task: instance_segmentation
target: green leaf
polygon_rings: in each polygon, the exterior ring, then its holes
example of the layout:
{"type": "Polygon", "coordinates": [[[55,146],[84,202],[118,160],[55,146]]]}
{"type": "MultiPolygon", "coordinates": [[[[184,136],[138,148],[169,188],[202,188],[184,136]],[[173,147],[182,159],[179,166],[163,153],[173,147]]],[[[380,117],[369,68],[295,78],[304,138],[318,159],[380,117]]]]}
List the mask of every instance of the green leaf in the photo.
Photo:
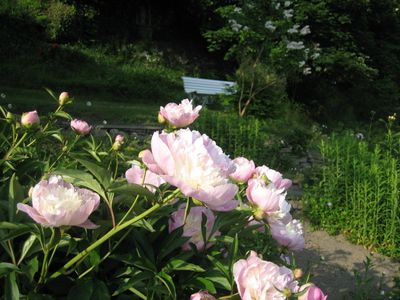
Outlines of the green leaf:
{"type": "Polygon", "coordinates": [[[67,299],[70,300],[77,300],[75,299],[84,300],[91,300],[91,297],[93,293],[93,283],[92,279],[88,278],[84,278],[86,279],[78,280],[76,283],[69,291],[67,299]]]}
{"type": "Polygon", "coordinates": [[[26,265],[22,267],[24,274],[29,278],[30,282],[33,282],[34,278],[34,276],[37,272],[39,269],[39,265],[37,257],[35,256],[34,258],[29,261],[26,265]]]}
{"type": "Polygon", "coordinates": [[[136,184],[130,184],[125,182],[123,183],[119,182],[115,182],[110,186],[108,191],[115,193],[123,193],[135,195],[140,195],[145,197],[150,200],[155,200],[155,195],[152,193],[146,188],[140,185],[136,184]]]}
{"type": "Polygon", "coordinates": [[[133,224],[132,226],[143,228],[150,232],[155,232],[155,230],[149,222],[144,219],[142,219],[138,221],[133,224]]]}
{"type": "Polygon", "coordinates": [[[91,298],[91,300],[107,300],[111,299],[109,291],[107,287],[104,282],[96,279],[94,279],[93,282],[93,292],[91,298]]]}
{"type": "Polygon", "coordinates": [[[71,115],[66,112],[62,111],[57,111],[59,112],[56,112],[52,115],[59,117],[69,120],[73,120],[72,119],[71,115]]]}
{"type": "Polygon", "coordinates": [[[44,88],[53,99],[58,103],[59,100],[58,99],[52,90],[46,87],[44,87],[44,88]]]}
{"type": "Polygon", "coordinates": [[[180,259],[179,259],[174,258],[170,260],[163,269],[167,274],[173,270],[180,271],[205,272],[205,270],[201,267],[197,265],[190,263],[180,259]]]}
{"type": "Polygon", "coordinates": [[[171,276],[162,271],[161,270],[156,276],[163,284],[167,289],[169,293],[169,295],[173,298],[171,299],[176,299],[176,291],[174,283],[171,276]]]}
{"type": "Polygon", "coordinates": [[[218,271],[215,271],[215,272],[211,270],[212,271],[207,270],[207,274],[206,278],[211,281],[218,287],[224,288],[225,290],[230,291],[232,290],[232,286],[228,280],[227,278],[223,277],[218,274],[218,271]]]}
{"type": "Polygon", "coordinates": [[[16,271],[20,271],[18,267],[13,264],[4,262],[1,262],[0,265],[0,277],[4,276],[10,273],[11,272],[16,271]]]}
{"type": "Polygon", "coordinates": [[[197,277],[190,281],[193,282],[195,286],[200,288],[200,289],[209,291],[211,294],[215,294],[216,293],[216,289],[212,281],[203,277],[197,277]]]}
{"type": "Polygon", "coordinates": [[[62,143],[63,143],[63,138],[59,133],[55,133],[51,135],[53,137],[62,143]]]}
{"type": "MultiPolygon", "coordinates": [[[[34,229],[31,227],[27,225],[21,224],[14,224],[17,225],[16,228],[12,229],[6,234],[0,234],[0,241],[6,241],[14,238],[19,236],[30,232],[34,232],[34,229]]],[[[7,225],[9,224],[3,224],[8,222],[0,222],[0,229],[4,229],[2,227],[2,225],[6,225],[3,227],[11,227],[7,225]]]]}
{"type": "Polygon", "coordinates": [[[89,161],[75,157],[74,157],[77,161],[85,167],[97,180],[104,188],[104,189],[108,189],[111,183],[111,179],[112,177],[110,173],[105,169],[89,161]]]}
{"type": "Polygon", "coordinates": [[[24,192],[22,187],[19,183],[16,177],[16,176],[15,172],[10,179],[9,188],[9,221],[12,222],[14,221],[16,213],[16,206],[18,202],[22,202],[24,199],[24,192]]]}
{"type": "Polygon", "coordinates": [[[208,258],[217,269],[220,270],[223,275],[225,275],[226,278],[230,278],[229,273],[229,271],[228,267],[223,264],[215,258],[210,255],[207,255],[208,258]]]}
{"type": "Polygon", "coordinates": [[[80,170],[63,169],[59,169],[53,172],[53,173],[57,175],[61,175],[65,181],[70,182],[71,184],[79,186],[88,188],[97,193],[104,199],[107,199],[103,189],[99,183],[99,182],[94,179],[93,176],[85,172],[80,170]]]}
{"type": "Polygon", "coordinates": [[[161,249],[158,256],[159,260],[161,260],[166,256],[176,249],[180,247],[186,242],[191,239],[189,238],[191,237],[184,237],[182,236],[183,232],[183,227],[180,227],[175,230],[168,235],[165,240],[161,243],[160,247],[161,249]]]}
{"type": "Polygon", "coordinates": [[[5,295],[4,299],[7,300],[19,300],[19,295],[20,297],[18,285],[16,279],[16,273],[14,272],[12,272],[7,275],[5,283],[5,295]]]}
{"type": "Polygon", "coordinates": [[[31,234],[25,241],[23,245],[20,258],[18,262],[19,265],[23,260],[28,252],[37,240],[37,238],[35,234],[31,234]]]}

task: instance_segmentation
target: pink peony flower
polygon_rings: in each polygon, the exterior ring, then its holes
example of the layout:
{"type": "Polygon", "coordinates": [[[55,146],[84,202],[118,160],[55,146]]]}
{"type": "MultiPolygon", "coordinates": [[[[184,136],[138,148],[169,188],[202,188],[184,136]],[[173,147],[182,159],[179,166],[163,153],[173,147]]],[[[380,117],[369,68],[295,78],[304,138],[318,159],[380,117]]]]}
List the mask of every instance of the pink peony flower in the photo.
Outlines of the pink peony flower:
{"type": "Polygon", "coordinates": [[[26,213],[36,222],[46,226],[56,227],[65,226],[77,226],[90,229],[93,229],[99,226],[92,223],[88,218],[91,213],[98,207],[100,199],[99,195],[87,189],[73,187],[75,186],[62,180],[61,176],[52,176],[47,180],[43,180],[34,186],[32,193],[32,207],[26,204],[18,203],[17,208],[26,213]]]}
{"type": "MultiPolygon", "coordinates": [[[[199,115],[199,111],[201,110],[202,106],[198,106],[193,110],[192,102],[187,99],[183,99],[179,105],[175,103],[168,103],[165,108],[161,106],[159,115],[161,115],[164,119],[168,121],[168,123],[177,128],[185,127],[193,123],[197,119],[199,115]]],[[[160,116],[159,119],[160,121],[160,116]]]]}
{"type": "Polygon", "coordinates": [[[86,122],[82,120],[75,119],[71,121],[70,125],[71,127],[77,134],[82,135],[87,135],[91,131],[92,127],[86,122]]]}
{"type": "Polygon", "coordinates": [[[281,190],[286,190],[290,188],[292,184],[292,181],[288,179],[283,179],[283,177],[281,173],[275,170],[271,169],[264,165],[260,167],[255,168],[255,173],[258,179],[267,179],[268,181],[273,183],[276,189],[281,190]]]}
{"type": "Polygon", "coordinates": [[[22,114],[21,121],[22,126],[29,128],[33,126],[38,125],[40,124],[40,120],[37,112],[36,110],[34,111],[27,112],[22,114]]]}
{"type": "Polygon", "coordinates": [[[301,250],[305,247],[305,242],[303,234],[303,228],[301,222],[295,219],[287,223],[279,221],[273,220],[268,220],[271,230],[272,237],[282,246],[286,247],[292,251],[301,250]]]}
{"type": "Polygon", "coordinates": [[[156,191],[156,187],[157,187],[166,182],[160,176],[154,173],[149,170],[145,170],[135,165],[126,171],[125,176],[128,182],[128,183],[132,183],[136,184],[143,185],[152,192],[154,193],[156,191]]]}
{"type": "Polygon", "coordinates": [[[202,291],[195,293],[190,296],[190,300],[216,300],[216,298],[208,293],[209,292],[203,291],[202,291]]]}
{"type": "Polygon", "coordinates": [[[257,209],[255,215],[257,219],[261,219],[269,216],[281,219],[288,221],[291,219],[290,213],[291,206],[285,199],[286,194],[277,189],[272,183],[267,185],[266,186],[265,182],[259,179],[252,179],[248,181],[248,186],[246,192],[247,197],[250,203],[252,203],[257,209]]]}
{"type": "Polygon", "coordinates": [[[277,300],[282,300],[286,299],[288,295],[298,290],[298,283],[294,278],[292,271],[285,267],[280,267],[272,262],[261,260],[253,250],[250,255],[246,260],[242,259],[236,262],[233,266],[233,273],[240,297],[244,300],[268,300],[272,299],[277,300]],[[283,291],[284,293],[280,292],[279,290],[283,291]]]}
{"type": "Polygon", "coordinates": [[[120,134],[118,134],[115,138],[115,143],[123,144],[124,142],[124,136],[120,134]]]}
{"type": "MultiPolygon", "coordinates": [[[[207,219],[205,227],[206,227],[206,240],[210,239],[212,231],[215,221],[215,217],[212,211],[208,208],[199,206],[191,207],[185,221],[185,211],[186,205],[184,204],[179,207],[179,209],[172,214],[169,220],[169,231],[170,233],[177,228],[183,226],[183,237],[190,237],[190,240],[185,243],[181,248],[186,251],[191,250],[190,243],[193,243],[199,251],[204,250],[204,241],[201,228],[203,214],[207,219]]],[[[221,234],[217,231],[211,236],[217,236],[221,234]]],[[[208,242],[207,248],[213,245],[208,242]]]]}
{"type": "Polygon", "coordinates": [[[299,291],[301,292],[302,291],[306,288],[308,288],[308,289],[304,295],[298,297],[298,300],[325,300],[329,297],[324,295],[320,288],[319,288],[313,284],[309,283],[305,284],[306,285],[301,286],[299,291]]]}
{"type": "Polygon", "coordinates": [[[246,159],[247,158],[242,157],[238,157],[233,160],[235,164],[236,168],[236,171],[230,175],[231,178],[239,182],[246,182],[252,177],[255,170],[255,166],[254,161],[246,159]]]}
{"type": "Polygon", "coordinates": [[[62,106],[68,103],[70,99],[68,92],[62,92],[59,96],[59,104],[62,106]]]}
{"type": "Polygon", "coordinates": [[[147,150],[140,153],[142,160],[152,172],[158,174],[167,182],[179,188],[183,194],[201,201],[211,209],[219,211],[226,211],[234,209],[237,205],[239,201],[233,200],[238,190],[237,186],[229,181],[229,175],[235,171],[234,163],[222,151],[220,147],[206,135],[202,135],[198,132],[187,129],[182,129],[172,133],[164,133],[154,132],[151,142],[151,151],[147,150]]]}

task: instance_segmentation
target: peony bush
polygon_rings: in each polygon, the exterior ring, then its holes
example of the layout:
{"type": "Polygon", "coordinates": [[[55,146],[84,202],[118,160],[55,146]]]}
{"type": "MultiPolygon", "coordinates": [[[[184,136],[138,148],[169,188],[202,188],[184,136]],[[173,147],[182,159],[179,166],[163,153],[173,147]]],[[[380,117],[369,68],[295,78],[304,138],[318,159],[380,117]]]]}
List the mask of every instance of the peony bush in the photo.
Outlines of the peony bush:
{"type": "Polygon", "coordinates": [[[21,118],[1,107],[0,163],[2,175],[0,190],[0,245],[4,251],[0,252],[0,292],[5,299],[236,299],[253,300],[282,299],[327,299],[322,291],[306,279],[290,258],[292,252],[304,249],[302,224],[291,216],[291,207],[285,196],[292,183],[279,172],[264,166],[257,166],[250,158],[240,157],[232,159],[208,136],[186,127],[194,122],[201,112],[201,105],[194,108],[187,98],[179,104],[170,103],[160,109],[158,118],[167,128],[153,133],[150,143],[136,144],[123,135],[95,136],[96,128],[85,121],[71,117],[65,109],[74,101],[66,91],[57,96],[50,92],[56,103],[55,111],[46,117],[35,111],[23,114],[21,118]]]}

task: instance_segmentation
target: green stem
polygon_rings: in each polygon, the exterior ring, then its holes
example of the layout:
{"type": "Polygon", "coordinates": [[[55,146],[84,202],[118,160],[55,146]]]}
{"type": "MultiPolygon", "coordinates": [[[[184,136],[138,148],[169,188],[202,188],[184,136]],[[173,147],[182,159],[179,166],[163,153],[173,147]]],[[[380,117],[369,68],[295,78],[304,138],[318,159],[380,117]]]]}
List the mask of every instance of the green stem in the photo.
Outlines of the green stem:
{"type": "Polygon", "coordinates": [[[102,257],[100,261],[93,265],[84,272],[83,273],[79,275],[79,279],[83,278],[86,274],[90,273],[95,267],[101,263],[111,255],[113,250],[115,250],[119,245],[132,230],[133,229],[131,226],[131,228],[124,233],[124,234],[119,240],[113,247],[110,251],[109,251],[102,257]]]}
{"type": "Polygon", "coordinates": [[[13,264],[16,265],[17,265],[16,259],[15,256],[13,249],[12,242],[11,240],[8,240],[8,246],[10,254],[12,261],[13,264]]]}
{"type": "Polygon", "coordinates": [[[125,220],[132,211],[136,204],[139,198],[139,195],[137,195],[135,199],[129,209],[123,217],[118,224],[118,226],[125,221],[125,220]]]}
{"type": "Polygon", "coordinates": [[[3,159],[4,162],[8,160],[9,160],[10,157],[14,151],[25,139],[28,133],[26,132],[24,132],[24,133],[20,139],[17,143],[12,145],[8,152],[6,154],[3,159]]]}
{"type": "Polygon", "coordinates": [[[39,284],[44,283],[44,280],[47,274],[49,262],[48,261],[48,257],[50,250],[50,248],[53,242],[55,236],[55,232],[54,228],[51,228],[51,232],[52,231],[49,243],[45,246],[43,250],[44,252],[44,256],[42,264],[41,275],[40,274],[39,284]]]}
{"type": "Polygon", "coordinates": [[[52,279],[56,278],[61,275],[65,272],[76,263],[88,255],[92,251],[105,242],[113,236],[127,227],[139,221],[158,209],[161,205],[157,203],[147,210],[141,214],[134,218],[124,223],[113,228],[109,231],[102,237],[88,247],[84,250],[79,253],[65,264],[63,267],[51,275],[50,278],[52,279]]]}

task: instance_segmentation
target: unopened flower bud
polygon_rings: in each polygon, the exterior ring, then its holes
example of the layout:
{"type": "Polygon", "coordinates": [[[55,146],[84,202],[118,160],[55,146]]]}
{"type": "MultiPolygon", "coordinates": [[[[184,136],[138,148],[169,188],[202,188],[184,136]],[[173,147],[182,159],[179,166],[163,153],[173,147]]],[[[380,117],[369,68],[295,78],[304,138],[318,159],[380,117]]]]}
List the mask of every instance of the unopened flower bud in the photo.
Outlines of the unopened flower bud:
{"type": "Polygon", "coordinates": [[[40,120],[37,112],[36,110],[34,111],[27,112],[22,114],[21,121],[22,126],[27,127],[25,128],[30,128],[39,124],[40,124],[40,120]]]}
{"type": "Polygon", "coordinates": [[[295,268],[293,272],[295,279],[298,279],[302,277],[303,276],[303,272],[302,269],[298,268],[295,268]]]}
{"type": "Polygon", "coordinates": [[[124,143],[124,136],[120,134],[118,134],[115,139],[115,142],[122,144],[124,143]]]}
{"type": "Polygon", "coordinates": [[[7,122],[9,123],[13,123],[15,118],[14,116],[15,115],[10,112],[7,112],[6,119],[7,122]]]}
{"type": "Polygon", "coordinates": [[[70,98],[68,92],[62,92],[59,96],[59,104],[62,106],[68,104],[70,102],[70,98]]]}
{"type": "Polygon", "coordinates": [[[81,135],[85,135],[89,134],[92,128],[88,123],[82,120],[75,119],[70,122],[71,129],[72,128],[77,134],[81,135]]]}
{"type": "Polygon", "coordinates": [[[158,122],[161,124],[165,124],[166,122],[166,118],[165,120],[164,116],[159,113],[158,116],[158,122]]]}

